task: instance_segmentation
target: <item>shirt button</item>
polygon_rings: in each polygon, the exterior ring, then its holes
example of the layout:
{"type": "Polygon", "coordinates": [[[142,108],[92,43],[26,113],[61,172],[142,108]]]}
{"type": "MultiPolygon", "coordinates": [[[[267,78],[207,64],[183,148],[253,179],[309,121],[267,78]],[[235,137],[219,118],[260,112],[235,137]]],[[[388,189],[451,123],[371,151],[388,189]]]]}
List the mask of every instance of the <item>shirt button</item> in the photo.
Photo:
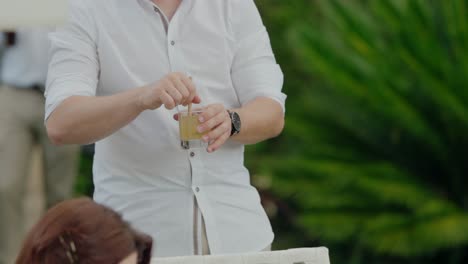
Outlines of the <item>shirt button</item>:
{"type": "Polygon", "coordinates": [[[196,192],[199,192],[200,190],[199,186],[198,188],[197,186],[195,189],[196,192]]]}
{"type": "Polygon", "coordinates": [[[173,46],[175,45],[175,41],[173,39],[171,42],[172,47],[173,46]]]}
{"type": "Polygon", "coordinates": [[[193,157],[195,156],[195,153],[194,152],[190,152],[190,156],[193,157]]]}

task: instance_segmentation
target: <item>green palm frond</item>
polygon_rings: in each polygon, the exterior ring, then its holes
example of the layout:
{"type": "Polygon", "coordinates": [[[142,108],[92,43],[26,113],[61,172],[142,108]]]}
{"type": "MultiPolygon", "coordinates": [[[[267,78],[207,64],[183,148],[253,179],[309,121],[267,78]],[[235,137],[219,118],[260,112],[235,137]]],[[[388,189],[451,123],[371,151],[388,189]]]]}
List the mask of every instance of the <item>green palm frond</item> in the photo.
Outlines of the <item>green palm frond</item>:
{"type": "Polygon", "coordinates": [[[464,0],[430,1],[422,0],[368,1],[348,1],[332,0],[316,1],[296,0],[293,4],[280,1],[258,1],[270,28],[275,27],[283,33],[276,35],[272,34],[273,45],[286,76],[285,89],[289,96],[286,127],[282,138],[266,149],[278,151],[270,154],[252,149],[250,154],[262,162],[250,165],[258,174],[271,175],[273,192],[294,204],[297,226],[306,232],[307,236],[335,245],[359,248],[358,252],[370,252],[374,255],[421,259],[428,255],[448,254],[453,263],[468,257],[464,252],[468,247],[468,206],[467,181],[464,176],[468,173],[468,2],[464,0]],[[282,7],[288,10],[288,16],[278,16],[282,7]],[[267,13],[272,5],[277,13],[267,13]]]}

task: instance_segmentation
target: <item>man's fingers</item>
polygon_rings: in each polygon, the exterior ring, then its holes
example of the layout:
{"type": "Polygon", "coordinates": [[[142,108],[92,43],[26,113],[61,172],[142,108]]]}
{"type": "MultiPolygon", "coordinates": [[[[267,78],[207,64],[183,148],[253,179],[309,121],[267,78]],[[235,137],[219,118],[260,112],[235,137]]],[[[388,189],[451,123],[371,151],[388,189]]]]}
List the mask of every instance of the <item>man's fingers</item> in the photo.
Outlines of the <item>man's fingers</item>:
{"type": "Polygon", "coordinates": [[[220,113],[220,112],[224,111],[224,106],[220,104],[215,104],[207,106],[203,109],[203,113],[199,115],[199,121],[203,123],[209,120],[220,113]]]}
{"type": "Polygon", "coordinates": [[[171,95],[170,95],[165,91],[163,91],[160,96],[161,101],[164,106],[169,110],[173,109],[176,105],[175,101],[174,100],[171,95]]]}
{"type": "Polygon", "coordinates": [[[178,91],[182,96],[181,102],[180,103],[184,105],[187,105],[191,100],[189,102],[190,94],[190,93],[188,89],[181,79],[177,79],[173,81],[173,84],[178,91]]]}
{"type": "Polygon", "coordinates": [[[170,85],[166,90],[167,93],[171,96],[175,103],[177,105],[181,104],[182,100],[183,100],[183,96],[182,95],[174,85],[170,85]]]}
{"type": "Polygon", "coordinates": [[[212,143],[208,146],[207,150],[210,154],[211,153],[219,149],[226,141],[229,138],[230,134],[231,133],[225,133],[218,138],[212,143]]]}
{"type": "Polygon", "coordinates": [[[193,82],[191,77],[186,76],[182,76],[180,80],[182,81],[189,91],[190,92],[194,93],[196,90],[195,84],[193,82]]]}
{"type": "Polygon", "coordinates": [[[214,129],[210,131],[210,132],[203,136],[203,140],[206,142],[208,142],[212,140],[215,140],[220,137],[224,134],[231,130],[231,123],[226,120],[220,124],[214,129]]]}
{"type": "Polygon", "coordinates": [[[197,95],[193,98],[192,103],[198,104],[201,103],[201,98],[197,95]]]}
{"type": "Polygon", "coordinates": [[[223,123],[226,120],[227,116],[227,111],[226,113],[222,112],[218,112],[215,116],[209,119],[202,123],[198,126],[197,131],[200,133],[202,133],[206,131],[209,131],[223,123]]]}
{"type": "Polygon", "coordinates": [[[196,96],[198,96],[195,85],[194,84],[191,77],[183,76],[181,79],[181,80],[185,86],[189,93],[187,101],[187,104],[193,101],[196,96]]]}

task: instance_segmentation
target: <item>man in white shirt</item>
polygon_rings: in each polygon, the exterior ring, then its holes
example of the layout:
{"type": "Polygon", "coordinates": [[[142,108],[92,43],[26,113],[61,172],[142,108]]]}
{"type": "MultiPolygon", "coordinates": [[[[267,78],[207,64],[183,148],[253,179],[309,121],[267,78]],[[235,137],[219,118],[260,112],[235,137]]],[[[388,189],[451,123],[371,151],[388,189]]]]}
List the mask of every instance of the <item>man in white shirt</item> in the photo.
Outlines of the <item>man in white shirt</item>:
{"type": "Polygon", "coordinates": [[[243,163],[244,144],[253,144],[276,136],[282,131],[284,123],[284,103],[287,96],[282,93],[283,75],[275,60],[267,33],[253,0],[129,0],[115,1],[93,0],[71,0],[69,20],[66,26],[51,34],[52,50],[46,95],[46,121],[49,137],[57,144],[79,144],[96,142],[94,165],[95,200],[117,210],[136,227],[151,235],[155,242],[154,256],[171,256],[201,254],[221,254],[260,251],[270,246],[274,237],[269,221],[261,205],[258,193],[250,183],[249,173],[243,163]],[[210,143],[207,149],[181,149],[178,137],[178,125],[173,117],[177,112],[175,106],[201,102],[204,107],[199,132],[211,131],[204,140],[210,143]]]}
{"type": "Polygon", "coordinates": [[[47,36],[49,30],[41,28],[33,29],[20,29],[16,32],[0,32],[0,264],[10,264],[18,251],[25,231],[23,209],[23,204],[26,193],[27,177],[30,169],[31,153],[34,146],[38,145],[42,146],[44,162],[43,166],[44,172],[45,199],[48,207],[71,196],[73,184],[77,168],[78,147],[74,146],[56,147],[49,141],[44,124],[44,116],[43,109],[45,102],[43,94],[47,72],[49,42],[47,36]]]}

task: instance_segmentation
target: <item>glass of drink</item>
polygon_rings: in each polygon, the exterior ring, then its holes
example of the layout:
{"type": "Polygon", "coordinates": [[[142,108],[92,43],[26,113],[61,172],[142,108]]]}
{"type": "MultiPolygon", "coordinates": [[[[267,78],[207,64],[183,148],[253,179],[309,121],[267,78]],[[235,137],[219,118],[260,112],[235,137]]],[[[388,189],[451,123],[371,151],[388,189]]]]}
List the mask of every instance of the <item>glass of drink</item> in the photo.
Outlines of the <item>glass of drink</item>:
{"type": "Polygon", "coordinates": [[[203,135],[209,132],[199,133],[196,128],[200,125],[199,116],[202,112],[201,108],[199,107],[192,109],[187,108],[189,107],[184,107],[178,106],[178,113],[179,127],[181,146],[183,149],[200,148],[207,148],[207,143],[202,140],[203,135]]]}

